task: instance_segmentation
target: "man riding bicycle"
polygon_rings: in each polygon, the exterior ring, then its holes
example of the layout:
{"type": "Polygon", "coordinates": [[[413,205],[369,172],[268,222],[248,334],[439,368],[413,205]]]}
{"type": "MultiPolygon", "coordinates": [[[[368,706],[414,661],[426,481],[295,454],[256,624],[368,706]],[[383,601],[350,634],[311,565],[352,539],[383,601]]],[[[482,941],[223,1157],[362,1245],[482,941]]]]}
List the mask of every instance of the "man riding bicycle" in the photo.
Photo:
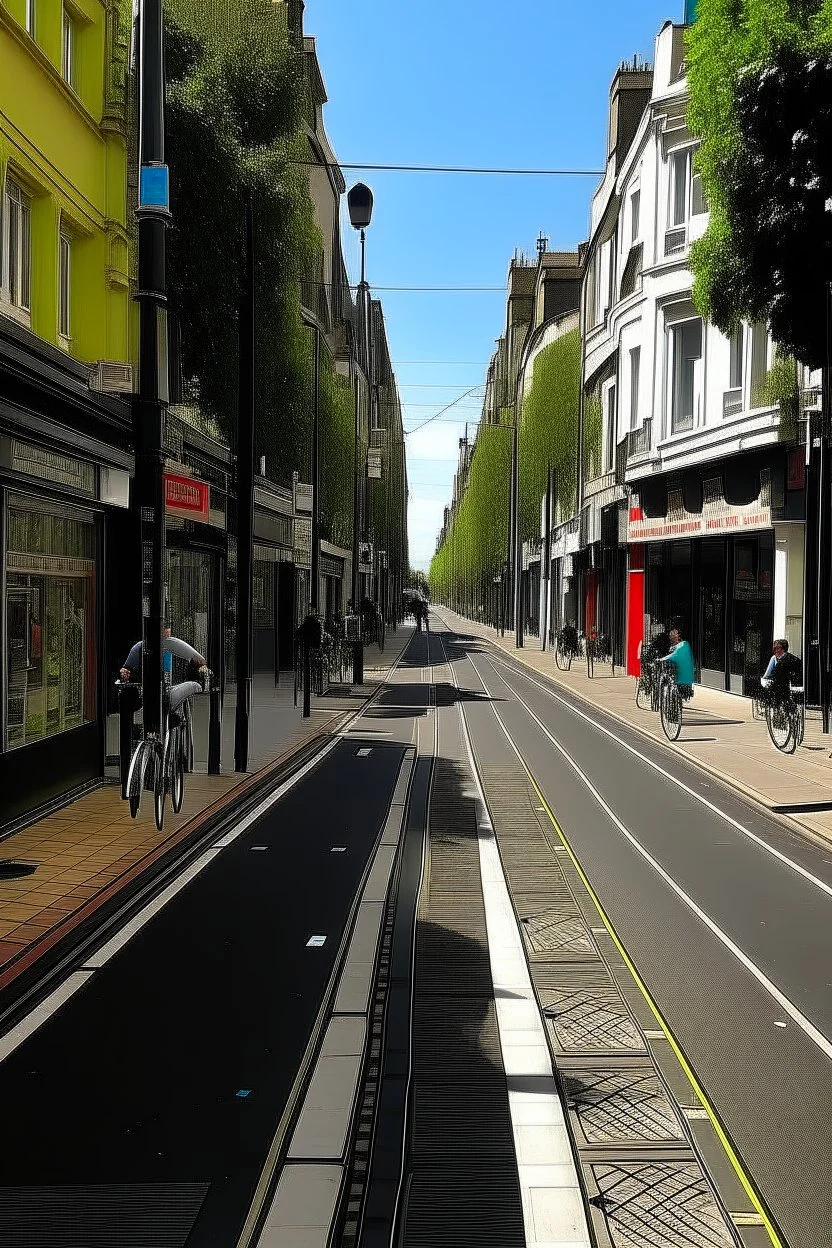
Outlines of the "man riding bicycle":
{"type": "Polygon", "coordinates": [[[674,626],[669,630],[669,636],[671,648],[668,654],[658,658],[656,662],[674,665],[677,686],[684,701],[693,697],[693,687],[695,672],[694,660],[690,643],[682,638],[680,627],[674,626]]]}
{"type": "Polygon", "coordinates": [[[782,703],[790,698],[792,686],[801,686],[803,682],[802,662],[797,656],[790,653],[788,639],[783,638],[774,640],[771,659],[760,681],[762,689],[771,691],[769,695],[775,703],[782,703]]]}
{"type": "MultiPolygon", "coordinates": [[[[188,662],[204,676],[208,671],[204,657],[186,642],[171,635],[171,628],[167,625],[164,630],[163,643],[163,655],[165,684],[169,687],[169,709],[172,714],[187,699],[202,691],[204,685],[194,680],[186,680],[171,686],[172,670],[172,661],[174,655],[188,662]]],[[[143,642],[139,640],[131,649],[120,671],[121,680],[141,682],[143,642]]]]}

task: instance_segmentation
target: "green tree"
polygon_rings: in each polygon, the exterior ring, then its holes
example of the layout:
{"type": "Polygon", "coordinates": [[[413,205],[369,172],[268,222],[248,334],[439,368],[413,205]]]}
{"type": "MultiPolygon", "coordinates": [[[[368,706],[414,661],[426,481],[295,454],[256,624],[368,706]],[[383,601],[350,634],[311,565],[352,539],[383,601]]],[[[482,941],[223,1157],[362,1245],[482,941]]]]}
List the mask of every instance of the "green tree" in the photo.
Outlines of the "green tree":
{"type": "Polygon", "coordinates": [[[546,493],[548,466],[553,469],[557,500],[562,515],[572,514],[575,504],[579,392],[580,382],[580,330],[576,328],[540,350],[534,361],[531,387],[524,402],[518,436],[519,448],[520,542],[540,537],[540,501],[546,493]]]}
{"type": "Polygon", "coordinates": [[[832,215],[826,206],[832,196],[832,168],[827,157],[832,143],[832,3],[828,0],[700,0],[697,19],[687,34],[690,129],[702,139],[696,159],[711,210],[708,231],[691,249],[691,263],[695,277],[694,299],[700,311],[728,334],[740,319],[765,320],[781,347],[814,368],[825,358],[825,285],[832,277],[832,215]]]}

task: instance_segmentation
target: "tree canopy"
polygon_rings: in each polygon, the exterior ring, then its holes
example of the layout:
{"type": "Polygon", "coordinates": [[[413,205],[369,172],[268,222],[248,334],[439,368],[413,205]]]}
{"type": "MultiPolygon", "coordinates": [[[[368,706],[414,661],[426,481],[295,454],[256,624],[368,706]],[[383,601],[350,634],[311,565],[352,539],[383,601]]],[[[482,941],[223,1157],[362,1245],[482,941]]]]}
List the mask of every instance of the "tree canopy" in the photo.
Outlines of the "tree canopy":
{"type": "MultiPolygon", "coordinates": [[[[319,273],[322,244],[315,222],[306,169],[294,161],[308,159],[308,144],[302,129],[308,103],[302,57],[293,50],[281,8],[260,0],[241,0],[227,20],[205,23],[204,6],[174,0],[166,21],[167,140],[171,179],[172,224],[168,232],[171,315],[179,331],[184,398],[234,446],[236,442],[239,308],[243,278],[245,190],[252,195],[255,241],[256,454],[266,456],[269,477],[288,486],[294,470],[309,481],[311,435],[313,336],[300,319],[300,279],[319,273]]],[[[347,545],[352,536],[352,495],[342,471],[345,455],[352,462],[354,409],[351,385],[334,374],[324,352],[320,395],[323,534],[347,545]]]]}
{"type": "Polygon", "coordinates": [[[690,129],[702,139],[696,159],[709,203],[710,217],[707,234],[692,246],[691,263],[695,278],[694,299],[700,311],[728,334],[740,319],[767,321],[775,340],[804,363],[817,368],[824,361],[826,283],[832,279],[832,167],[827,156],[832,147],[832,0],[700,0],[697,19],[687,33],[690,129]]]}

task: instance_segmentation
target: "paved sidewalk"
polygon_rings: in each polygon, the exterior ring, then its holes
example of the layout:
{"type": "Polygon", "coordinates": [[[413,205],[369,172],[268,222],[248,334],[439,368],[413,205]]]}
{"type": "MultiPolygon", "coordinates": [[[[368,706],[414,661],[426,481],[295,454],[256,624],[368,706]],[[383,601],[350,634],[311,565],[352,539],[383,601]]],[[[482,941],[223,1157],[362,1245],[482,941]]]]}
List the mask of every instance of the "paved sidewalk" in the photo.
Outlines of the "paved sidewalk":
{"type": "Polygon", "coordinates": [[[301,706],[294,707],[292,673],[283,675],[276,689],[271,678],[255,681],[249,773],[233,772],[235,697],[233,691],[223,706],[223,775],[207,775],[207,699],[194,700],[195,771],[187,776],[183,809],[177,816],[167,807],[163,832],[155,828],[151,795],[145,794],[138,817],[132,820],[115,779],[0,841],[0,858],[34,864],[36,871],[18,878],[0,878],[0,991],[6,988],[22,971],[113,896],[129,888],[146,869],[178,843],[190,837],[204,821],[257,785],[266,769],[276,770],[305,745],[327,731],[337,731],[341,722],[382,684],[412,635],[411,625],[389,634],[383,652],[374,646],[366,651],[364,685],[351,690],[338,685],[324,698],[313,698],[310,719],[303,720],[301,706]]]}
{"type": "Polygon", "coordinates": [[[516,650],[513,634],[500,637],[493,629],[441,607],[442,614],[458,629],[490,640],[516,660],[567,688],[572,694],[622,720],[660,742],[771,810],[785,805],[831,803],[828,810],[789,813],[786,820],[832,842],[832,736],[823,736],[818,711],[808,711],[804,744],[791,756],[781,754],[770,742],[764,722],[752,720],[750,699],[696,686],[693,701],[686,706],[682,735],[674,745],[666,740],[657,715],[637,708],[634,701],[635,681],[617,669],[614,678],[608,665],[596,665],[594,678],[588,679],[584,662],[576,662],[568,673],[557,670],[552,651],[541,652],[539,638],[529,636],[526,647],[516,650]]]}

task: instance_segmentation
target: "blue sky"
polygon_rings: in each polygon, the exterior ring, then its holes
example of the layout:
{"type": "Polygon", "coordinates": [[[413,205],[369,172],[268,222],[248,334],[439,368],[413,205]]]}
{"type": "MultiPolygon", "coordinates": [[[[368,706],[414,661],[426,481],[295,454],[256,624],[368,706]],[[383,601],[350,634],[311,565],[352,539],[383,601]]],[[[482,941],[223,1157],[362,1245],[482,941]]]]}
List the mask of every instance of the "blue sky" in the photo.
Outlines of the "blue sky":
{"type": "MultiPolygon", "coordinates": [[[[546,0],[351,0],[307,0],[305,28],[315,38],[329,98],[324,118],[337,157],[344,162],[482,166],[506,168],[601,168],[604,159],[609,85],[618,64],[637,53],[652,62],[655,37],[664,20],[682,21],[683,0],[590,0],[585,4],[546,0]]],[[[375,209],[367,240],[367,277],[373,287],[486,286],[501,290],[445,293],[380,291],[397,379],[405,409],[405,427],[412,430],[469,387],[480,387],[448,413],[408,437],[409,529],[412,566],[428,568],[455,469],[460,436],[479,416],[486,366],[504,324],[507,265],[517,248],[533,256],[538,232],[548,235],[551,249],[572,249],[587,236],[590,197],[597,177],[485,176],[345,171],[347,184],[363,179],[374,189],[375,209]]],[[[347,222],[343,232],[345,256],[352,280],[358,281],[360,246],[347,222]]]]}

